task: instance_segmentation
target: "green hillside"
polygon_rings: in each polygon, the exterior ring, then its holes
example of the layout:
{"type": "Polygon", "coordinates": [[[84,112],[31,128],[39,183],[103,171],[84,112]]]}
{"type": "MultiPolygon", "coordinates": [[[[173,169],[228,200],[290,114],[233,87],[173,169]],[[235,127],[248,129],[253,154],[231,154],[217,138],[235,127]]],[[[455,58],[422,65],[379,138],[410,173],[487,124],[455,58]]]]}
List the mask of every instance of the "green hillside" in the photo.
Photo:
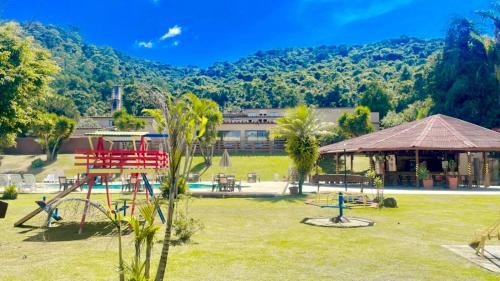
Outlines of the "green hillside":
{"type": "Polygon", "coordinates": [[[371,44],[361,45],[322,46],[313,48],[294,48],[278,50],[261,51],[234,62],[221,62],[205,69],[193,67],[179,67],[137,59],[124,55],[109,47],[99,47],[86,43],[75,29],[35,23],[22,24],[27,35],[31,35],[43,46],[49,50],[62,69],[52,84],[52,88],[59,94],[73,100],[82,115],[105,114],[109,109],[108,103],[111,87],[118,83],[124,85],[124,103],[128,110],[137,115],[145,107],[151,107],[153,102],[141,89],[145,85],[156,85],[176,94],[191,91],[200,96],[213,99],[225,108],[272,107],[289,107],[301,102],[326,107],[354,106],[370,82],[376,82],[388,91],[396,109],[405,107],[419,98],[418,85],[428,58],[443,46],[442,40],[423,40],[404,37],[371,44]]]}

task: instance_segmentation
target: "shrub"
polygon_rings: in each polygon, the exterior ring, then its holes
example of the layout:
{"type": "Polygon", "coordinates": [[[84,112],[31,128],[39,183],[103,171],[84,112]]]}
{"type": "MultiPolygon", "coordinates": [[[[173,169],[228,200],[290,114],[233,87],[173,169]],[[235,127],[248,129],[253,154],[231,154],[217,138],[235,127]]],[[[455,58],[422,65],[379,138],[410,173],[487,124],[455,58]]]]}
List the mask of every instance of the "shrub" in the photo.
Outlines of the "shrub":
{"type": "MultiPolygon", "coordinates": [[[[170,190],[169,182],[168,178],[162,183],[161,184],[160,188],[163,198],[167,199],[169,198],[170,190]]],[[[185,194],[187,189],[187,184],[185,181],[180,183],[178,191],[178,194],[185,194]]]]}
{"type": "Polygon", "coordinates": [[[44,162],[44,161],[38,158],[36,159],[31,162],[31,168],[35,169],[43,167],[45,163],[44,162]]]}
{"type": "Polygon", "coordinates": [[[12,185],[5,187],[4,192],[2,198],[3,199],[16,199],[18,194],[16,186],[12,185]]]}
{"type": "Polygon", "coordinates": [[[388,197],[388,198],[383,199],[382,203],[383,207],[390,208],[398,208],[396,199],[392,197],[388,197]]]}
{"type": "Polygon", "coordinates": [[[178,241],[184,243],[188,242],[195,233],[203,229],[204,227],[203,223],[199,219],[189,218],[183,213],[179,211],[176,218],[173,223],[173,228],[175,236],[177,237],[178,241]]]}

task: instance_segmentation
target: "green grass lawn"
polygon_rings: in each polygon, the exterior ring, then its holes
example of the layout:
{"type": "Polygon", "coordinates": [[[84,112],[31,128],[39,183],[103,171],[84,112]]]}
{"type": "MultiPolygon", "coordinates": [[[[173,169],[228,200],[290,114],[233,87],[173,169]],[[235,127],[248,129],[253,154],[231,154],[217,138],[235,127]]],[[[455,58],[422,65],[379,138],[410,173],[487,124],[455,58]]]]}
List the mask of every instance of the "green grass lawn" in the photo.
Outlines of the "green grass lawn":
{"type": "MultiPolygon", "coordinates": [[[[303,204],[302,198],[286,197],[275,199],[194,199],[190,206],[190,215],[203,221],[206,228],[194,236],[192,244],[173,246],[168,266],[168,280],[468,280],[499,280],[499,276],[482,269],[457,256],[440,246],[444,244],[467,244],[476,230],[486,227],[500,218],[500,196],[398,195],[399,209],[362,209],[348,210],[346,214],[372,219],[377,223],[371,228],[341,229],[315,227],[299,223],[304,217],[330,215],[336,211],[329,209],[323,209],[303,204]]],[[[52,229],[47,241],[41,241],[37,227],[13,228],[14,221],[33,209],[34,201],[42,195],[20,195],[19,199],[10,202],[7,218],[0,221],[0,280],[117,280],[116,268],[117,260],[117,239],[105,231],[96,223],[89,225],[85,235],[76,235],[77,225],[52,229]]],[[[130,261],[133,244],[128,235],[125,239],[125,257],[130,261]]],[[[158,242],[153,254],[158,257],[161,246],[158,242]]],[[[37,226],[43,219],[37,218],[30,223],[37,226]]],[[[93,196],[102,201],[104,196],[93,196]]]]}
{"type": "MultiPolygon", "coordinates": [[[[220,159],[220,155],[215,155],[212,166],[206,169],[201,156],[196,156],[193,161],[192,168],[193,172],[201,173],[202,180],[210,180],[212,176],[218,173],[223,172],[236,175],[237,178],[246,179],[248,173],[255,172],[262,181],[269,181],[274,180],[274,175],[277,174],[279,179],[288,174],[288,169],[293,165],[288,156],[283,153],[279,154],[260,153],[235,153],[230,156],[232,164],[230,168],[223,168],[219,166],[220,159]]],[[[0,173],[30,173],[35,174],[37,181],[42,181],[48,174],[63,171],[68,176],[73,176],[77,174],[74,164],[74,154],[60,154],[57,160],[39,169],[31,169],[31,163],[35,158],[46,159],[44,155],[3,155],[2,163],[0,166],[0,173]]],[[[359,156],[354,158],[354,165],[355,171],[360,171],[368,169],[368,158],[359,156]]],[[[332,159],[325,159],[320,162],[325,173],[335,173],[334,162],[332,159]]],[[[348,167],[350,162],[348,157],[348,167]]]]}

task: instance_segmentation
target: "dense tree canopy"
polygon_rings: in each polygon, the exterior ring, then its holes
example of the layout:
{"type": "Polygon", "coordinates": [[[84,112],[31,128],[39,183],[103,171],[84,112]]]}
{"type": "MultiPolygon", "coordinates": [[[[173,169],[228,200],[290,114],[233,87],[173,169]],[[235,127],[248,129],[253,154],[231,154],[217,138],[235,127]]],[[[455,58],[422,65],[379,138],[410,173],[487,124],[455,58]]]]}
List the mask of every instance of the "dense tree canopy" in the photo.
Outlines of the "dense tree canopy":
{"type": "Polygon", "coordinates": [[[21,29],[18,24],[11,22],[7,22],[0,26],[0,146],[6,146],[13,145],[15,136],[29,124],[36,118],[38,112],[36,106],[48,91],[48,84],[51,80],[51,75],[55,73],[58,69],[56,65],[50,58],[50,53],[42,48],[30,38],[24,37],[21,29]]]}
{"type": "Polygon", "coordinates": [[[193,67],[178,67],[131,58],[106,47],[98,47],[85,43],[75,29],[65,28],[37,23],[23,24],[24,30],[52,52],[63,70],[56,77],[52,85],[57,94],[68,97],[73,100],[82,115],[102,115],[110,112],[109,102],[112,85],[119,84],[124,85],[124,105],[130,114],[141,114],[143,109],[155,107],[151,97],[142,85],[154,85],[177,96],[186,92],[191,92],[202,98],[212,99],[225,109],[277,107],[275,108],[293,107],[302,102],[321,107],[350,107],[359,104],[360,95],[367,90],[367,86],[374,82],[390,94],[390,104],[400,111],[418,99],[418,90],[414,90],[416,81],[423,76],[426,59],[442,47],[442,40],[426,40],[404,37],[371,44],[357,45],[322,46],[313,48],[294,48],[278,50],[261,51],[234,62],[221,62],[205,69],[193,67]]]}
{"type": "Polygon", "coordinates": [[[444,49],[438,58],[430,73],[427,81],[429,93],[434,102],[433,112],[446,114],[488,127],[500,126],[500,92],[498,71],[500,60],[500,49],[490,38],[479,36],[473,25],[468,19],[458,18],[453,21],[447,33],[444,49]]]}
{"type": "Polygon", "coordinates": [[[359,103],[360,105],[368,107],[372,112],[379,112],[380,118],[384,118],[391,108],[390,95],[386,92],[388,91],[375,82],[373,82],[368,85],[366,89],[361,96],[359,103]]]}

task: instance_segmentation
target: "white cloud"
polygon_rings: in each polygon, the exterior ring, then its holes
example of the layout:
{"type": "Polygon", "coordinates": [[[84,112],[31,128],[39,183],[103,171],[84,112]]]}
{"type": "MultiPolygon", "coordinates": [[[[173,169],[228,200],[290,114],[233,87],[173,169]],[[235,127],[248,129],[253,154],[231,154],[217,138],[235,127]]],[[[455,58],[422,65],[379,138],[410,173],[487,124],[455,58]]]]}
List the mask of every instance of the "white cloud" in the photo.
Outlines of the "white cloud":
{"type": "Polygon", "coordinates": [[[176,40],[172,43],[173,46],[177,46],[181,43],[177,40],[176,40]]]}
{"type": "Polygon", "coordinates": [[[170,38],[180,35],[182,32],[182,30],[180,26],[176,25],[173,27],[169,28],[168,32],[163,35],[160,39],[160,40],[164,40],[170,38]]]}
{"type": "Polygon", "coordinates": [[[138,42],[138,46],[143,48],[147,48],[148,49],[153,48],[153,43],[150,41],[146,42],[144,41],[140,41],[142,42],[138,42]]]}

